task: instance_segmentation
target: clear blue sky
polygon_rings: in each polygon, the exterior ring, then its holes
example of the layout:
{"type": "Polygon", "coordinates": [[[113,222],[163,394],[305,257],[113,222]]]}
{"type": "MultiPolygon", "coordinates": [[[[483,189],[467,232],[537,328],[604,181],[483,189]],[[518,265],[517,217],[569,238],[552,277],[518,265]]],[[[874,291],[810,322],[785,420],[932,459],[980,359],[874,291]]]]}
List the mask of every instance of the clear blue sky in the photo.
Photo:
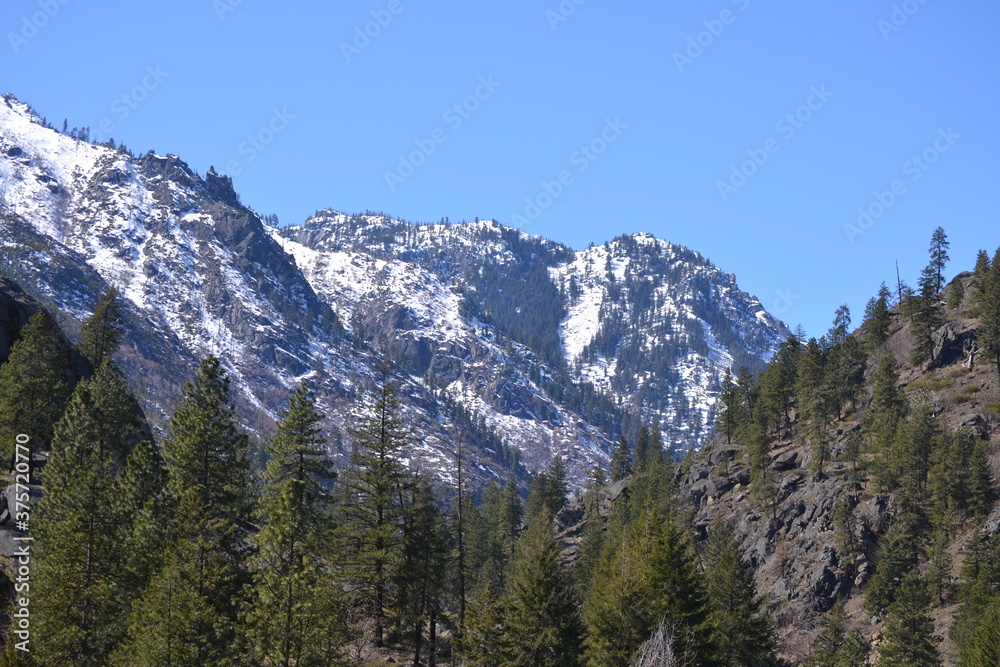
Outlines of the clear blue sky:
{"type": "Polygon", "coordinates": [[[738,277],[741,286],[792,326],[802,323],[811,336],[824,333],[838,304],[847,301],[858,324],[865,302],[883,280],[893,280],[896,257],[908,282],[915,283],[934,226],[944,225],[952,243],[950,270],[971,269],[977,249],[1000,245],[996,198],[1000,173],[1000,8],[994,0],[846,0],[842,2],[774,2],[735,0],[683,3],[570,0],[483,2],[388,0],[343,1],[175,0],[169,3],[62,0],[9,0],[5,4],[0,62],[3,88],[29,103],[56,125],[114,127],[110,134],[135,152],[176,153],[202,174],[211,166],[231,173],[244,202],[291,225],[320,208],[384,211],[414,222],[492,218],[576,247],[643,230],[699,251],[738,277]],[[859,206],[879,213],[876,192],[891,206],[857,228],[859,206]],[[754,155],[762,165],[746,164],[745,182],[732,171],[754,155]],[[933,164],[911,162],[926,151],[933,164]]]}

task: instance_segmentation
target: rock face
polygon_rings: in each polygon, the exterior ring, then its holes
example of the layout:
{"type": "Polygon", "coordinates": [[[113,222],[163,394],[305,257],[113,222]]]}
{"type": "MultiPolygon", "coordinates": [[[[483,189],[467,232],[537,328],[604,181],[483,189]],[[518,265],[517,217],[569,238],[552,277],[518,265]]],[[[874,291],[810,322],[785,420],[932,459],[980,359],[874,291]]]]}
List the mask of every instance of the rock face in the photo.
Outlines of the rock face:
{"type": "MultiPolygon", "coordinates": [[[[764,596],[777,626],[782,658],[795,665],[809,654],[822,617],[837,601],[843,601],[849,624],[877,645],[883,628],[882,619],[868,617],[862,606],[865,587],[877,569],[880,544],[897,510],[894,495],[879,493],[853,463],[847,443],[863,434],[861,422],[871,396],[869,389],[830,431],[830,460],[819,475],[811,474],[812,458],[792,411],[793,422],[786,436],[771,445],[770,457],[778,492],[774,505],[761,506],[751,495],[748,453],[740,443],[725,444],[719,437],[677,469],[678,515],[688,518],[698,540],[705,540],[709,526],[718,519],[728,522],[748,564],[754,568],[757,591],[764,596]],[[850,500],[855,552],[847,557],[839,549],[833,510],[842,499],[850,500]]],[[[891,313],[890,337],[882,349],[896,355],[901,385],[913,400],[929,401],[949,431],[966,428],[986,442],[993,470],[1000,470],[1000,413],[1000,382],[990,359],[969,367],[967,350],[975,349],[978,320],[970,319],[962,308],[944,310],[947,322],[939,332],[935,363],[916,368],[909,363],[913,340],[906,322],[895,308],[891,313]]],[[[580,534],[591,517],[581,516],[582,504],[567,507],[556,519],[566,562],[576,561],[580,534]]],[[[931,612],[946,664],[955,664],[947,633],[958,609],[954,601],[931,612]]],[[[954,577],[959,576],[966,543],[977,523],[969,520],[953,537],[947,549],[954,577]]],[[[601,518],[610,514],[610,505],[628,492],[628,478],[604,489],[601,518]]],[[[996,507],[981,525],[990,536],[1000,533],[1000,507],[996,507]]],[[[869,359],[866,376],[873,374],[877,361],[869,359]]],[[[968,282],[968,273],[955,279],[968,282]]],[[[926,567],[926,558],[922,556],[920,567],[926,567]]],[[[863,331],[853,334],[864,340],[863,331]]]]}
{"type": "Polygon", "coordinates": [[[9,355],[11,346],[17,338],[20,330],[41,306],[32,299],[14,283],[0,276],[0,363],[6,360],[9,355]]]}

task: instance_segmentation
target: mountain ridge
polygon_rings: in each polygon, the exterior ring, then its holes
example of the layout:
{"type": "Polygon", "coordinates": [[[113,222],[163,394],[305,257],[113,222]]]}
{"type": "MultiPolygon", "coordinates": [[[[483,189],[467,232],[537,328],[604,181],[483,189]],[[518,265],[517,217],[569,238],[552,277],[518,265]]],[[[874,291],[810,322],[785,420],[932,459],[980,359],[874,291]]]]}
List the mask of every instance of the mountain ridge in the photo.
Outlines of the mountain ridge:
{"type": "Polygon", "coordinates": [[[760,367],[789,332],[727,274],[696,253],[637,232],[582,251],[487,220],[461,224],[410,224],[380,214],[348,215],[324,208],[302,224],[277,228],[242,203],[230,179],[211,168],[203,177],[173,154],[136,156],[110,144],[93,145],[49,128],[24,104],[7,94],[0,105],[0,227],[4,272],[55,311],[69,313],[68,331],[75,331],[105,289],[114,286],[125,299],[127,339],[122,361],[130,376],[145,383],[138,394],[162,435],[171,403],[202,355],[219,355],[232,377],[236,404],[247,425],[266,438],[288,390],[304,379],[316,385],[332,436],[331,457],[346,464],[343,436],[351,424],[351,406],[383,357],[396,358],[407,408],[418,427],[407,459],[448,482],[457,431],[475,432],[472,446],[483,462],[479,483],[542,468],[556,453],[567,457],[572,480],[579,485],[592,465],[606,463],[617,434],[657,421],[674,450],[695,449],[711,429],[721,367],[741,361],[760,367]],[[635,382],[622,380],[650,358],[654,360],[635,382]],[[585,295],[592,310],[572,313],[585,295]],[[588,321],[594,336],[579,333],[588,321]]]}

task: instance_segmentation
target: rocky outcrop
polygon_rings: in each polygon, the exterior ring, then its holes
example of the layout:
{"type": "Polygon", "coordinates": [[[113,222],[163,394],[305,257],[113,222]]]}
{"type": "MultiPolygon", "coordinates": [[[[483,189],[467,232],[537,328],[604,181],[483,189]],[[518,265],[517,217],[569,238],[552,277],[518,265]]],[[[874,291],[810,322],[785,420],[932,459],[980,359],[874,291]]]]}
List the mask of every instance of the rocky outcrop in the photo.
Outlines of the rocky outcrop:
{"type": "Polygon", "coordinates": [[[40,309],[40,304],[30,297],[16,284],[0,276],[0,363],[6,360],[10,352],[11,347],[17,338],[20,330],[32,315],[40,309]]]}

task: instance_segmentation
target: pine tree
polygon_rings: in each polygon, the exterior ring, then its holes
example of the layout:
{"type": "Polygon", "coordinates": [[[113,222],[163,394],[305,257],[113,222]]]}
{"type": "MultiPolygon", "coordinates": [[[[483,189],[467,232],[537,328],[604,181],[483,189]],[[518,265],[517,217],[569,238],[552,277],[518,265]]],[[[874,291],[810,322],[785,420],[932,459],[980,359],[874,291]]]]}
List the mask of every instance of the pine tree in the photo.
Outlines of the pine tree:
{"type": "Polygon", "coordinates": [[[717,426],[725,436],[727,444],[731,444],[732,438],[737,432],[738,428],[744,423],[747,417],[746,408],[741,398],[739,388],[732,375],[731,369],[727,367],[724,374],[719,400],[720,410],[717,420],[717,426]]]}
{"type": "Polygon", "coordinates": [[[409,486],[411,499],[405,513],[400,562],[395,576],[398,593],[399,623],[401,631],[412,636],[414,644],[414,664],[421,664],[421,652],[423,648],[423,629],[426,621],[429,631],[429,641],[428,652],[434,662],[436,654],[435,638],[437,619],[443,608],[444,589],[447,582],[448,538],[435,494],[427,477],[417,476],[409,486]]]}
{"type": "Polygon", "coordinates": [[[975,264],[973,277],[971,281],[971,306],[969,310],[969,314],[974,317],[980,316],[988,289],[988,283],[990,279],[990,275],[991,263],[989,255],[985,250],[979,250],[975,264]]]}
{"type": "Polygon", "coordinates": [[[936,269],[932,264],[922,271],[919,283],[919,294],[908,300],[907,310],[912,324],[912,331],[914,339],[914,345],[911,357],[911,362],[916,365],[922,364],[931,360],[934,345],[933,334],[942,325],[942,318],[938,305],[938,292],[936,280],[936,269]]]}
{"type": "Polygon", "coordinates": [[[595,466],[588,475],[588,479],[583,494],[583,502],[586,520],[580,539],[579,548],[579,558],[575,564],[574,577],[581,592],[586,590],[589,586],[596,568],[601,561],[601,556],[604,548],[605,536],[604,523],[600,510],[603,490],[607,484],[603,467],[595,466]]]}
{"type": "Polygon", "coordinates": [[[635,521],[616,534],[610,530],[604,559],[596,571],[593,588],[584,606],[584,620],[587,626],[586,653],[588,664],[596,666],[628,665],[633,655],[661,621],[666,620],[690,635],[694,645],[680,645],[676,647],[680,652],[690,649],[705,662],[713,655],[707,596],[690,541],[672,521],[663,521],[653,509],[645,509],[635,521]]]}
{"type": "Polygon", "coordinates": [[[771,509],[772,515],[775,513],[780,491],[778,487],[770,454],[770,444],[762,427],[755,423],[750,426],[748,437],[748,452],[750,460],[750,475],[751,495],[753,500],[762,507],[771,509]]]}
{"type": "Polygon", "coordinates": [[[506,613],[499,595],[494,590],[492,584],[488,582],[471,602],[468,609],[467,622],[463,627],[462,636],[456,640],[457,653],[465,667],[506,667],[511,659],[511,648],[508,643],[509,637],[506,627],[506,613]]]}
{"type": "Polygon", "coordinates": [[[856,629],[848,634],[844,644],[838,654],[834,667],[868,667],[870,664],[869,656],[870,650],[870,643],[860,631],[856,629]]]}
{"type": "Polygon", "coordinates": [[[752,576],[728,527],[723,521],[717,520],[710,529],[705,556],[705,571],[711,574],[707,577],[707,591],[711,609],[711,621],[717,663],[734,667],[762,667],[776,664],[774,625],[764,609],[762,599],[757,595],[752,576]]]}
{"type": "Polygon", "coordinates": [[[986,610],[966,645],[962,649],[959,662],[959,667],[994,667],[1000,664],[1000,598],[996,598],[986,610]]]}
{"type": "MultiPolygon", "coordinates": [[[[171,420],[171,433],[165,444],[164,455],[168,468],[168,491],[175,500],[183,499],[193,492],[202,504],[204,511],[213,517],[233,524],[248,517],[252,509],[249,445],[248,437],[239,426],[233,406],[229,402],[229,379],[217,358],[210,356],[201,361],[199,377],[185,386],[182,399],[171,420]]],[[[231,556],[242,550],[240,544],[223,545],[231,556]]]]}
{"type": "Polygon", "coordinates": [[[878,291],[877,296],[873,298],[866,310],[865,321],[863,325],[869,336],[869,346],[871,350],[877,350],[888,340],[890,321],[890,304],[891,294],[883,281],[878,291]]]}
{"type": "Polygon", "coordinates": [[[578,655],[582,630],[572,589],[559,561],[559,548],[547,521],[532,521],[520,540],[505,598],[507,643],[510,647],[510,660],[506,663],[512,667],[574,667],[579,664],[578,655]]]}
{"type": "Polygon", "coordinates": [[[825,380],[827,360],[817,340],[813,338],[808,342],[798,360],[798,390],[802,431],[808,442],[812,458],[811,469],[814,475],[821,475],[823,468],[829,457],[829,442],[830,406],[833,401],[825,380]]]}
{"type": "Polygon", "coordinates": [[[134,517],[125,540],[125,573],[129,580],[128,587],[138,593],[142,591],[162,566],[165,548],[169,537],[167,504],[165,495],[166,473],[161,454],[152,443],[143,440],[134,447],[127,460],[121,483],[120,505],[124,516],[134,517]]]}
{"type": "Polygon", "coordinates": [[[142,431],[133,409],[135,402],[112,366],[105,363],[93,378],[79,383],[62,419],[56,424],[52,455],[45,471],[46,491],[33,518],[35,526],[37,568],[34,600],[38,600],[34,620],[44,641],[37,643],[37,660],[44,665],[86,665],[103,663],[123,637],[127,605],[139,592],[130,587],[121,546],[128,536],[132,517],[119,511],[117,479],[121,463],[119,454],[133,445],[142,431]]]}
{"type": "Polygon", "coordinates": [[[984,616],[988,608],[1000,595],[1000,539],[995,535],[986,534],[981,527],[974,532],[965,549],[965,558],[960,574],[962,583],[958,590],[961,606],[948,635],[960,652],[969,643],[976,628],[984,616]]]}
{"type": "Polygon", "coordinates": [[[854,513],[854,502],[851,496],[846,492],[842,491],[839,495],[833,511],[833,521],[835,533],[835,542],[841,565],[847,572],[849,577],[853,577],[855,566],[859,558],[863,555],[862,546],[857,533],[857,520],[854,513]]]}
{"type": "Polygon", "coordinates": [[[899,425],[896,436],[890,445],[887,463],[890,478],[899,492],[899,505],[904,508],[913,508],[923,500],[923,493],[926,487],[933,454],[940,449],[941,433],[940,425],[932,411],[932,407],[926,397],[920,397],[914,404],[909,421],[899,425]]]}
{"type": "Polygon", "coordinates": [[[645,471],[652,461],[653,453],[651,449],[650,438],[650,433],[647,425],[642,425],[637,436],[635,448],[635,461],[634,468],[637,473],[641,473],[645,471]]]}
{"type": "Polygon", "coordinates": [[[383,646],[385,625],[392,593],[391,588],[401,534],[402,510],[399,493],[406,475],[395,455],[406,442],[407,435],[400,417],[400,405],[392,365],[385,362],[378,365],[376,383],[361,426],[351,431],[357,445],[350,469],[344,477],[345,498],[342,505],[343,523],[341,530],[347,549],[347,576],[357,591],[358,603],[373,620],[376,646],[383,646]]]}
{"type": "Polygon", "coordinates": [[[979,336],[980,344],[985,354],[994,360],[999,375],[1000,373],[1000,247],[990,264],[988,272],[982,280],[981,294],[977,300],[977,309],[981,322],[979,336]]]}
{"type": "Polygon", "coordinates": [[[320,416],[317,411],[313,392],[302,383],[290,399],[288,409],[284,412],[275,437],[265,445],[269,458],[263,477],[264,485],[256,515],[260,528],[252,540],[257,549],[250,566],[253,577],[252,603],[247,614],[253,642],[253,651],[259,664],[290,666],[328,664],[337,658],[337,637],[344,637],[343,614],[328,563],[331,532],[330,496],[326,488],[334,477],[332,465],[324,456],[324,441],[319,428],[320,416]]]}
{"type": "Polygon", "coordinates": [[[109,288],[98,301],[94,313],[84,321],[81,330],[79,349],[95,368],[99,368],[118,349],[122,337],[121,318],[121,311],[117,298],[117,294],[114,288],[109,288]]]}
{"type": "Polygon", "coordinates": [[[901,583],[915,567],[917,563],[919,532],[919,518],[912,514],[900,514],[895,517],[886,534],[881,540],[876,571],[868,583],[865,593],[864,607],[873,615],[883,614],[896,600],[901,583]]]}
{"type": "Polygon", "coordinates": [[[896,482],[889,464],[890,452],[908,408],[906,396],[899,387],[899,377],[896,371],[894,356],[890,353],[881,358],[877,369],[872,378],[872,396],[871,405],[863,420],[864,431],[871,441],[871,450],[874,455],[872,466],[876,483],[883,489],[895,489],[896,482]]]}
{"type": "Polygon", "coordinates": [[[51,440],[54,426],[65,408],[70,392],[66,374],[69,364],[63,341],[55,325],[44,311],[37,311],[20,331],[18,340],[12,346],[7,360],[0,368],[0,453],[4,461],[13,462],[15,437],[19,434],[29,435],[29,455],[47,447],[51,440]]]}
{"type": "Polygon", "coordinates": [[[838,601],[831,610],[824,615],[820,621],[821,631],[812,644],[810,656],[804,660],[803,667],[835,667],[839,656],[847,640],[844,624],[846,619],[842,601],[838,601]]]}
{"type": "Polygon", "coordinates": [[[965,299],[965,289],[964,282],[960,279],[955,279],[952,283],[949,291],[947,304],[949,309],[954,310],[959,310],[961,307],[965,299]]]}
{"type": "Polygon", "coordinates": [[[233,528],[223,520],[203,511],[198,491],[192,488],[177,502],[173,523],[176,532],[166,549],[163,567],[153,578],[129,616],[128,633],[130,638],[112,657],[111,664],[117,667],[159,667],[163,665],[216,665],[220,667],[236,667],[246,662],[240,651],[235,603],[241,597],[239,573],[218,543],[230,540],[233,528]]]}
{"type": "Polygon", "coordinates": [[[611,461],[611,473],[610,475],[612,483],[616,482],[631,475],[633,471],[631,449],[629,444],[624,435],[620,435],[619,439],[611,461]]]}
{"type": "Polygon", "coordinates": [[[950,244],[947,239],[947,235],[942,227],[938,226],[933,232],[929,251],[930,257],[930,267],[933,271],[934,276],[933,289],[934,293],[940,292],[944,286],[944,269],[950,258],[947,253],[948,248],[950,244]]]}
{"type": "Polygon", "coordinates": [[[926,613],[930,598],[923,581],[917,575],[909,575],[900,583],[895,602],[889,607],[884,633],[884,642],[879,649],[879,665],[889,667],[939,667],[940,657],[936,648],[937,638],[933,635],[934,625],[926,613]]]}
{"type": "Polygon", "coordinates": [[[925,575],[927,589],[932,597],[933,606],[944,604],[951,588],[952,568],[950,556],[947,551],[947,536],[943,533],[937,533],[928,552],[928,563],[925,575]]]}
{"type": "Polygon", "coordinates": [[[172,535],[166,547],[162,569],[155,575],[129,616],[129,640],[116,654],[116,664],[133,664],[142,667],[165,664],[203,664],[230,665],[242,660],[243,627],[239,617],[239,601],[243,599],[250,578],[247,567],[251,548],[241,524],[250,515],[253,499],[247,436],[239,427],[228,395],[229,381],[218,360],[211,356],[202,361],[198,378],[185,386],[182,399],[171,420],[171,434],[165,445],[169,502],[174,513],[169,525],[172,535]]]}

